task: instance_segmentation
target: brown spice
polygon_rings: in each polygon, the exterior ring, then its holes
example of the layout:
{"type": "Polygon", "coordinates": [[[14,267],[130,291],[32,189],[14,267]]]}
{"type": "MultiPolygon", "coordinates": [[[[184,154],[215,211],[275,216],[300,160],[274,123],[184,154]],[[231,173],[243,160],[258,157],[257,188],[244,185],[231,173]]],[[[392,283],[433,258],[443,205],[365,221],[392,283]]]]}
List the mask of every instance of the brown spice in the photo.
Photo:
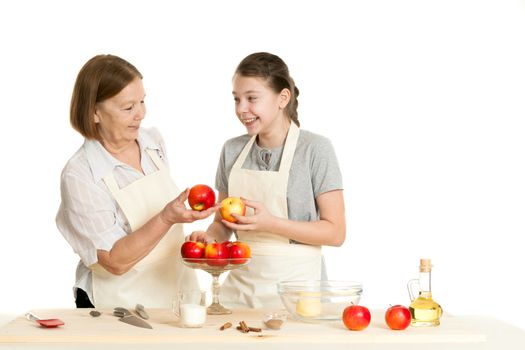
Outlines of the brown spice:
{"type": "Polygon", "coordinates": [[[270,319],[265,322],[265,324],[269,329],[278,330],[280,329],[283,323],[283,321],[278,319],[270,319]]]}
{"type": "Polygon", "coordinates": [[[220,327],[220,330],[222,331],[231,327],[233,325],[229,322],[228,322],[224,324],[220,327]]]}
{"type": "MultiPolygon", "coordinates": [[[[248,327],[248,332],[262,332],[262,329],[260,328],[252,327],[248,327]]],[[[243,330],[241,326],[237,326],[236,329],[240,331],[244,331],[243,330]]]]}
{"type": "Polygon", "coordinates": [[[239,324],[240,327],[243,333],[247,333],[249,332],[249,328],[248,327],[244,321],[240,321],[239,324]]]}

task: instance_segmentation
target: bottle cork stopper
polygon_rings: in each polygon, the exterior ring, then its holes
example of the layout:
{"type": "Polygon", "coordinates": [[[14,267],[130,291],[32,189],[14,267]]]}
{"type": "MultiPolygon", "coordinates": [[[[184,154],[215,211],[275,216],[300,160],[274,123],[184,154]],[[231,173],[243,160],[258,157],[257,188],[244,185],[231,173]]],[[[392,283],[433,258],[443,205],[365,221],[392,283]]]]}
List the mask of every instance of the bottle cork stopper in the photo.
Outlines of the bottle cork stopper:
{"type": "Polygon", "coordinates": [[[432,267],[430,259],[420,259],[420,272],[430,272],[432,267]]]}

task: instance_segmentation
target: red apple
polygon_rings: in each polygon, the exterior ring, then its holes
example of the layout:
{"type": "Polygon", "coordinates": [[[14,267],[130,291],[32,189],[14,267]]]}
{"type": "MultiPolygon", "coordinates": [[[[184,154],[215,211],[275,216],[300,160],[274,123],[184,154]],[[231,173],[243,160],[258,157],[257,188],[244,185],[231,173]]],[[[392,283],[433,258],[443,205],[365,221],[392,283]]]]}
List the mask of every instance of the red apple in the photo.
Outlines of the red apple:
{"type": "Polygon", "coordinates": [[[240,198],[236,197],[228,197],[221,202],[220,211],[221,216],[225,220],[234,223],[238,221],[231,214],[237,214],[242,216],[245,215],[246,207],[244,203],[240,198]]]}
{"type": "Polygon", "coordinates": [[[226,246],[220,243],[210,243],[206,245],[204,256],[206,259],[206,263],[211,266],[224,266],[228,264],[229,250],[226,246]]]}
{"type": "Polygon", "coordinates": [[[231,245],[235,242],[229,241],[224,241],[220,243],[226,247],[226,248],[230,249],[231,245]]]}
{"type": "Polygon", "coordinates": [[[205,249],[205,244],[201,242],[189,241],[187,241],[182,244],[181,249],[181,254],[184,259],[190,262],[197,262],[199,261],[194,259],[201,259],[204,257],[205,249]]]}
{"type": "Polygon", "coordinates": [[[411,321],[411,316],[410,312],[408,308],[402,305],[394,305],[387,309],[385,316],[385,320],[388,326],[393,330],[404,330],[410,325],[411,321]]]}
{"type": "Polygon", "coordinates": [[[230,247],[229,254],[230,259],[236,259],[229,261],[233,264],[242,264],[246,262],[246,259],[251,257],[251,250],[248,244],[241,242],[237,241],[232,243],[230,247]]]}
{"type": "Polygon", "coordinates": [[[215,193],[212,188],[206,185],[201,184],[191,187],[188,197],[188,202],[191,208],[197,211],[205,210],[211,207],[215,204],[215,193]]]}
{"type": "Polygon", "coordinates": [[[343,322],[348,329],[358,331],[365,329],[369,325],[371,320],[371,316],[370,312],[367,307],[356,305],[352,305],[345,308],[343,312],[342,318],[343,322]]]}

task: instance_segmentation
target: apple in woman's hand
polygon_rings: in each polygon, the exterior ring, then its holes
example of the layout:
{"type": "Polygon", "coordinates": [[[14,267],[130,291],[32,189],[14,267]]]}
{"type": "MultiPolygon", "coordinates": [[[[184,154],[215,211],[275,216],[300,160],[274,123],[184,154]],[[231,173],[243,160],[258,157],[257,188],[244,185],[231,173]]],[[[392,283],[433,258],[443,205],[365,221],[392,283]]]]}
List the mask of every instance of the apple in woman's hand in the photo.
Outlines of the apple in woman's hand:
{"type": "Polygon", "coordinates": [[[359,331],[367,328],[370,323],[371,319],[371,315],[369,309],[363,306],[356,305],[352,305],[345,308],[343,312],[342,318],[343,322],[348,329],[351,330],[359,331]]]}
{"type": "Polygon", "coordinates": [[[411,316],[410,312],[408,308],[402,305],[394,305],[387,309],[385,316],[385,320],[388,326],[393,330],[404,330],[410,325],[411,321],[411,316]]]}
{"type": "Polygon", "coordinates": [[[246,207],[244,203],[240,198],[236,197],[228,197],[221,202],[220,211],[221,216],[225,220],[234,223],[238,221],[231,214],[237,214],[242,216],[245,215],[246,207]]]}
{"type": "Polygon", "coordinates": [[[190,190],[188,197],[188,201],[189,205],[193,210],[200,211],[213,207],[216,199],[214,190],[208,186],[201,184],[193,186],[190,190]]]}

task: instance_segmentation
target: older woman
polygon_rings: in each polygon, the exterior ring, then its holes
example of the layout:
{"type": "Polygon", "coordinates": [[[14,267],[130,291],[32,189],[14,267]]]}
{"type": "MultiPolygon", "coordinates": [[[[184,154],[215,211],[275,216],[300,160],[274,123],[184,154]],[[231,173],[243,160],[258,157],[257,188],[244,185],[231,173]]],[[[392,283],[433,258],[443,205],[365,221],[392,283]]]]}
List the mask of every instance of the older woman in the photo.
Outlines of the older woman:
{"type": "Polygon", "coordinates": [[[79,72],[73,91],[70,113],[71,124],[86,140],[66,165],[61,176],[62,201],[56,219],[58,228],[80,258],[74,289],[77,307],[95,307],[135,306],[138,302],[148,307],[169,307],[181,285],[187,288],[198,287],[194,271],[184,267],[180,258],[180,246],[184,240],[182,224],[209,217],[217,208],[199,212],[187,209],[184,205],[189,189],[180,193],[170,177],[167,165],[164,142],[157,130],[147,130],[140,127],[145,115],[145,94],[141,73],[127,61],[112,55],[98,55],[89,60],[79,72]]]}

